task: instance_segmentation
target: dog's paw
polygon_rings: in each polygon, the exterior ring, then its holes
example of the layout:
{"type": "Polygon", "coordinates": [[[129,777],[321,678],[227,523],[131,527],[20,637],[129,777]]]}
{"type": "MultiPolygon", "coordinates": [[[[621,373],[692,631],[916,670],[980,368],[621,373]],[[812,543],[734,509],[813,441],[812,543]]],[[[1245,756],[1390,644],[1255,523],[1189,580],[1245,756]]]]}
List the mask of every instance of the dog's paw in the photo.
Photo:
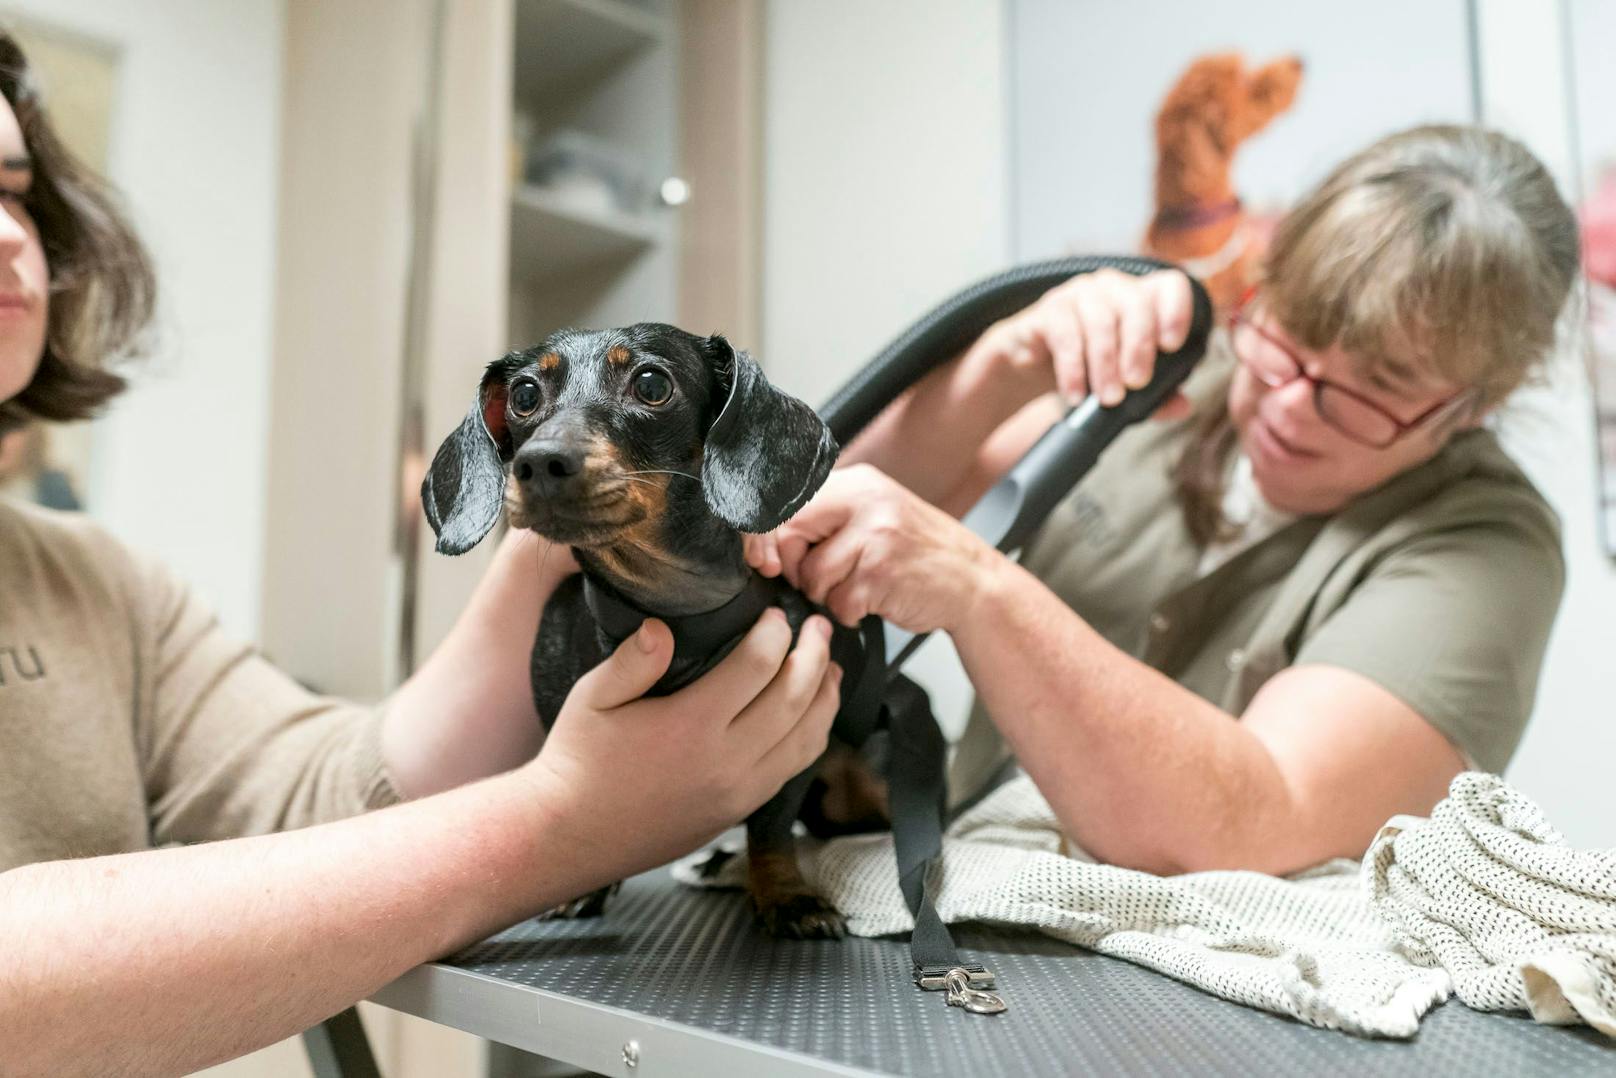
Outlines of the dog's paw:
{"type": "Polygon", "coordinates": [[[621,883],[617,882],[569,901],[538,915],[535,919],[541,921],[582,919],[598,917],[604,914],[607,902],[621,888],[621,883]]]}
{"type": "Polygon", "coordinates": [[[842,939],[846,933],[846,923],[839,911],[820,896],[810,893],[799,893],[785,896],[767,905],[758,904],[754,898],[754,907],[759,921],[767,932],[776,938],[797,939],[842,939]]]}

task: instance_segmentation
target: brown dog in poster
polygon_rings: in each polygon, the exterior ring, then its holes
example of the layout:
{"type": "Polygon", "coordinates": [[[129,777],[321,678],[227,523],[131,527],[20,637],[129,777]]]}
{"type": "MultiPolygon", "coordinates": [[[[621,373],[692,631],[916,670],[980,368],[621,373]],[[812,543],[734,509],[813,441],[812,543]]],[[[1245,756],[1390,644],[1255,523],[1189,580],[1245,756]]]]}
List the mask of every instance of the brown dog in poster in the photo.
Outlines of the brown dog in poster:
{"type": "Polygon", "coordinates": [[[1304,68],[1300,59],[1290,55],[1249,71],[1238,53],[1223,53],[1194,60],[1167,95],[1156,120],[1158,159],[1155,177],[1155,212],[1144,241],[1144,253],[1179,264],[1205,283],[1217,308],[1225,311],[1238,301],[1252,279],[1259,253],[1253,226],[1233,186],[1233,160],[1238,147],[1293,104],[1304,68]]]}

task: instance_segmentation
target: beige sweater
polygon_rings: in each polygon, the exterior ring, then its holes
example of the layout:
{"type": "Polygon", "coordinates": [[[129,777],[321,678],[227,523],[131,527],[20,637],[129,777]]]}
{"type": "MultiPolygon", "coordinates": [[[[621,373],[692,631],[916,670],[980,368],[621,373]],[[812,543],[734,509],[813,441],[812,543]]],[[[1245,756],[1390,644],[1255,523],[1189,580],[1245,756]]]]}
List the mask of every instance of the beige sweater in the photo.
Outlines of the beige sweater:
{"type": "Polygon", "coordinates": [[[350,816],[398,800],[381,761],[379,713],[314,696],[221,630],[212,614],[164,569],[124,548],[88,519],[0,499],[0,871],[29,862],[94,855],[269,832],[350,816]]]}

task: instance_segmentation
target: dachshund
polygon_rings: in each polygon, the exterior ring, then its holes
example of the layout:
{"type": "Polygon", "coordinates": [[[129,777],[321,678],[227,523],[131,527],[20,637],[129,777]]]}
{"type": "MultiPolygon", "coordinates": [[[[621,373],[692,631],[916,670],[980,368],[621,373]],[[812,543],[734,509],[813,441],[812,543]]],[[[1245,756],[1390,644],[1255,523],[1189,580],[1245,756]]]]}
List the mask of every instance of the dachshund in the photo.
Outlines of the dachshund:
{"type": "Polygon", "coordinates": [[[1163,102],[1156,121],[1158,159],[1155,177],[1155,213],[1144,239],[1144,253],[1182,266],[1205,283],[1218,310],[1230,310],[1251,284],[1259,253],[1251,222],[1233,188],[1232,167],[1238,146],[1292,106],[1304,69],[1300,58],[1286,56],[1248,73],[1239,54],[1227,53],[1198,58],[1183,74],[1163,102]]]}
{"type": "MultiPolygon", "coordinates": [[[[422,485],[423,504],[441,553],[460,554],[480,542],[506,508],[511,525],[570,546],[582,571],[560,584],[544,610],[530,663],[536,710],[548,730],[572,685],[651,615],[668,621],[676,643],[672,663],[652,694],[671,692],[717,664],[770,604],[783,607],[795,633],[816,607],[784,581],[755,574],[744,559],[741,532],[769,532],[794,514],[825,481],[839,450],[829,428],[808,405],[770,385],[755,360],[717,335],[702,338],[665,324],[643,323],[613,330],[561,330],[534,347],[509,354],[488,365],[466,419],[442,442],[422,485]]],[[[886,731],[843,722],[856,700],[930,707],[920,687],[869,660],[883,642],[867,623],[861,630],[834,625],[830,655],[844,668],[843,696],[831,747],[819,764],[795,777],[747,820],[749,896],[766,931],[787,938],[840,938],[846,929],[842,914],[807,886],[797,865],[792,828],[798,818],[820,837],[889,827],[884,781],[886,731]]],[[[561,916],[593,916],[602,913],[615,884],[552,911],[561,916]]]]}

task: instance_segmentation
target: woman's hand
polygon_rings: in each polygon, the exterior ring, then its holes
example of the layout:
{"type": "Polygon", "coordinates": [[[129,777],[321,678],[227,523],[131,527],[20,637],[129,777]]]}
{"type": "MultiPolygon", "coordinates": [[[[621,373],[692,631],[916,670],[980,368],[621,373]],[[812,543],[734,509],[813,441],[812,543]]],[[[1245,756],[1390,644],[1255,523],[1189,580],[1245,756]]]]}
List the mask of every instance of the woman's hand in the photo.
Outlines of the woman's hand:
{"type": "Polygon", "coordinates": [[[652,867],[690,851],[749,814],[822,754],[839,701],[841,669],[829,661],[830,622],[819,616],[807,620],[792,650],[790,627],[780,609],[770,609],[725,659],[692,684],[666,697],[643,697],[666,670],[673,654],[673,637],[664,623],[653,619],[574,686],[540,754],[525,768],[545,788],[566,818],[558,822],[577,844],[622,860],[622,875],[652,867]]]}
{"type": "MultiPolygon", "coordinates": [[[[1077,276],[1050,290],[1032,305],[990,327],[976,345],[999,357],[1014,371],[1046,378],[1068,404],[1075,404],[1091,391],[1107,407],[1119,403],[1127,390],[1144,387],[1150,380],[1158,352],[1174,352],[1184,344],[1193,314],[1193,300],[1188,278],[1177,269],[1156,271],[1139,277],[1110,268],[1077,276]]],[[[1188,401],[1177,393],[1156,414],[1164,419],[1188,414],[1188,401]]]]}
{"type": "Polygon", "coordinates": [[[867,614],[876,614],[910,632],[951,631],[967,618],[987,579],[1003,561],[1002,556],[954,519],[873,467],[856,465],[834,471],[812,501],[774,533],[746,537],[747,562],[765,575],[783,575],[844,625],[855,626],[867,614]]]}

